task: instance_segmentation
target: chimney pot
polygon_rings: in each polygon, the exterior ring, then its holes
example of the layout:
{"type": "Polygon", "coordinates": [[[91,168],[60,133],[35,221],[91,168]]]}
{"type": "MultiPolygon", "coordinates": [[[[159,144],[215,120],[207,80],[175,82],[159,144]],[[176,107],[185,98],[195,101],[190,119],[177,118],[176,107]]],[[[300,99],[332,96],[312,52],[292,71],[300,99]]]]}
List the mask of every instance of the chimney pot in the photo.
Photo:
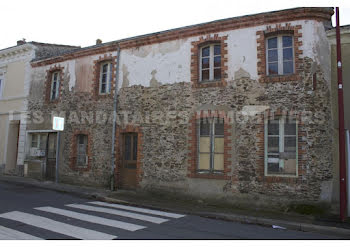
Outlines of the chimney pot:
{"type": "Polygon", "coordinates": [[[97,39],[96,41],[96,45],[101,44],[102,44],[102,40],[101,39],[97,39]]]}

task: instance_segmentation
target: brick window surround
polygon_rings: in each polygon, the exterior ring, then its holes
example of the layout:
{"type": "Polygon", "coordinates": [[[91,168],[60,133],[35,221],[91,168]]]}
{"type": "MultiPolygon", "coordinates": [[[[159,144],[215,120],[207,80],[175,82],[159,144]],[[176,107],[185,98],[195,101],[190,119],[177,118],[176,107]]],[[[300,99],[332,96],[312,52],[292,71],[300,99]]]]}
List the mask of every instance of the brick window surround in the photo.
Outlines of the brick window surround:
{"type": "Polygon", "coordinates": [[[258,130],[257,139],[258,148],[257,157],[257,162],[258,166],[257,173],[257,177],[259,182],[268,183],[287,183],[291,184],[302,183],[302,178],[306,173],[305,165],[306,159],[306,141],[302,139],[306,138],[306,132],[304,128],[304,124],[301,120],[301,117],[294,111],[285,111],[278,109],[275,111],[268,110],[259,116],[263,119],[257,125],[258,130]],[[297,166],[298,173],[298,177],[289,177],[281,175],[281,176],[276,175],[272,176],[265,176],[265,138],[265,119],[272,119],[277,118],[282,116],[295,118],[298,122],[298,131],[297,135],[298,149],[298,168],[297,166]]]}
{"type": "Polygon", "coordinates": [[[74,130],[71,138],[71,146],[70,151],[71,149],[70,161],[69,165],[72,170],[75,171],[85,172],[90,170],[91,168],[92,156],[93,158],[92,149],[92,139],[91,135],[89,131],[83,130],[74,130]],[[86,135],[87,135],[88,140],[87,149],[88,162],[87,166],[77,166],[77,136],[81,134],[86,135]]]}
{"type": "Polygon", "coordinates": [[[259,79],[259,82],[263,83],[276,82],[297,81],[300,79],[300,75],[299,75],[302,70],[302,61],[300,55],[304,54],[301,49],[302,41],[300,40],[303,34],[299,31],[303,28],[301,25],[292,26],[289,22],[284,25],[278,24],[275,27],[267,26],[265,31],[256,31],[257,39],[257,67],[259,79]],[[266,39],[269,37],[283,34],[289,34],[293,35],[293,39],[294,47],[293,46],[294,54],[294,64],[295,68],[293,74],[285,75],[267,75],[266,68],[266,39]]]}
{"type": "Polygon", "coordinates": [[[197,113],[191,118],[189,122],[188,143],[188,149],[189,153],[188,162],[189,163],[188,170],[188,177],[193,178],[223,179],[228,180],[231,178],[228,174],[231,170],[230,166],[231,164],[230,159],[231,161],[231,135],[232,137],[231,129],[231,125],[226,117],[224,113],[216,111],[212,111],[202,111],[197,113]],[[204,173],[197,173],[198,153],[198,126],[200,119],[207,118],[214,118],[212,117],[224,119],[224,170],[222,174],[204,173]]]}
{"type": "Polygon", "coordinates": [[[127,125],[124,127],[117,126],[116,137],[116,141],[115,158],[116,162],[115,171],[115,178],[118,180],[114,182],[116,186],[118,186],[118,182],[120,175],[119,168],[122,164],[122,135],[125,133],[137,133],[137,152],[136,173],[136,186],[138,186],[142,179],[143,172],[142,171],[143,149],[143,135],[142,128],[139,126],[127,125]]]}
{"type": "Polygon", "coordinates": [[[94,64],[93,69],[93,79],[94,77],[92,88],[92,94],[94,99],[97,100],[103,98],[113,98],[114,90],[115,90],[116,66],[116,60],[117,56],[115,56],[104,54],[103,56],[99,56],[99,58],[98,59],[93,61],[94,64]],[[112,65],[111,92],[107,94],[101,94],[99,93],[100,79],[100,74],[101,64],[105,62],[111,62],[112,65]]]}
{"type": "Polygon", "coordinates": [[[228,78],[227,72],[228,68],[227,63],[228,59],[227,40],[227,36],[221,36],[220,38],[218,34],[214,34],[213,36],[209,35],[200,37],[198,41],[191,42],[192,46],[191,51],[191,77],[192,87],[197,88],[215,87],[226,86],[227,84],[227,76],[228,78]],[[203,83],[200,82],[199,69],[200,48],[208,44],[221,44],[221,79],[219,80],[211,81],[203,83]]]}
{"type": "Polygon", "coordinates": [[[56,65],[51,67],[50,68],[46,73],[44,97],[45,99],[45,103],[57,103],[59,100],[62,94],[63,74],[63,67],[56,65]],[[59,72],[59,84],[58,97],[52,101],[50,95],[51,92],[52,76],[54,72],[59,72]]]}

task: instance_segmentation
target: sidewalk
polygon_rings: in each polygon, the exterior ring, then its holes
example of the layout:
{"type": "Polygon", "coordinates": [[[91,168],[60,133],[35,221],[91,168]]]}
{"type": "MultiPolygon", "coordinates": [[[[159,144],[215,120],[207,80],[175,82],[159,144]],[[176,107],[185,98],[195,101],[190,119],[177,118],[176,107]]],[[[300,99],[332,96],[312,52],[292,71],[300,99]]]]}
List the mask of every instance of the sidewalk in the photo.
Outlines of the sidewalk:
{"type": "Polygon", "coordinates": [[[219,207],[215,205],[200,200],[172,198],[163,194],[154,194],[123,190],[115,191],[63,184],[57,184],[47,181],[39,181],[34,179],[21,177],[0,175],[0,182],[5,182],[28,186],[33,186],[65,193],[70,193],[82,197],[113,203],[125,204],[167,211],[171,211],[186,214],[199,215],[197,216],[238,222],[248,224],[256,224],[268,227],[276,226],[285,228],[289,230],[295,230],[321,233],[350,239],[350,222],[340,223],[337,218],[319,219],[315,219],[315,217],[289,213],[280,213],[264,211],[256,211],[234,208],[226,206],[219,207]]]}

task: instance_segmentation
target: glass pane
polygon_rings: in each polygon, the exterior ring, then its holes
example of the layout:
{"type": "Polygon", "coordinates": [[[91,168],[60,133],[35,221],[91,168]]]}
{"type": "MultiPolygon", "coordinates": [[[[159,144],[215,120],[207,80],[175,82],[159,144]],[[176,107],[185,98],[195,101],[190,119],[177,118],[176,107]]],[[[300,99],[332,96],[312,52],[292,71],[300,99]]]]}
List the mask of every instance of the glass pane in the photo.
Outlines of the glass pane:
{"type": "Polygon", "coordinates": [[[199,165],[198,169],[203,170],[209,170],[210,168],[210,154],[206,154],[200,153],[199,158],[199,165]]]}
{"type": "Polygon", "coordinates": [[[283,51],[283,58],[284,62],[286,60],[293,60],[293,49],[291,48],[284,48],[283,51]]]}
{"type": "Polygon", "coordinates": [[[104,64],[102,68],[102,73],[106,73],[108,70],[108,64],[104,64]]]}
{"type": "Polygon", "coordinates": [[[268,71],[270,75],[274,74],[278,74],[278,64],[276,63],[269,63],[268,66],[268,71]]]}
{"type": "Polygon", "coordinates": [[[292,74],[293,72],[293,61],[289,61],[287,62],[283,62],[283,74],[292,74]]]}
{"type": "Polygon", "coordinates": [[[200,122],[200,135],[203,136],[209,136],[210,134],[210,123],[208,119],[204,118],[205,119],[201,119],[200,122]]]}
{"type": "Polygon", "coordinates": [[[202,80],[204,81],[209,80],[209,70],[202,70],[202,80]]]}
{"type": "Polygon", "coordinates": [[[221,53],[221,45],[215,45],[214,48],[214,55],[220,55],[221,53]]]}
{"type": "Polygon", "coordinates": [[[107,82],[107,74],[102,74],[101,82],[103,83],[107,82]]]}
{"type": "Polygon", "coordinates": [[[268,137],[268,153],[279,153],[279,137],[268,137]]]}
{"type": "Polygon", "coordinates": [[[106,84],[104,83],[102,84],[101,85],[101,93],[105,93],[106,91],[106,84]]]}
{"type": "Polygon", "coordinates": [[[268,39],[268,49],[275,48],[277,48],[277,37],[272,38],[268,39]]]}
{"type": "Polygon", "coordinates": [[[224,138],[222,137],[216,137],[214,143],[214,152],[217,153],[223,153],[224,151],[224,138]]]}
{"type": "Polygon", "coordinates": [[[56,81],[57,79],[58,73],[54,73],[53,77],[54,79],[52,80],[56,81]]]}
{"type": "Polygon", "coordinates": [[[214,69],[214,79],[221,79],[221,69],[214,69]]]}
{"type": "Polygon", "coordinates": [[[268,123],[268,135],[279,135],[279,120],[269,120],[268,123]]]}
{"type": "Polygon", "coordinates": [[[292,120],[290,120],[286,122],[284,127],[285,135],[296,135],[296,122],[292,120]]]}
{"type": "Polygon", "coordinates": [[[200,137],[200,139],[199,148],[200,152],[206,152],[210,153],[210,137],[200,137]]]}
{"type": "Polygon", "coordinates": [[[136,134],[133,138],[133,160],[137,160],[137,141],[138,139],[136,134]]]}
{"type": "Polygon", "coordinates": [[[268,50],[268,62],[274,62],[278,61],[278,54],[277,49],[273,49],[275,50],[268,50]]]}
{"type": "Polygon", "coordinates": [[[203,58],[202,61],[202,69],[210,68],[209,67],[209,58],[203,58]]]}
{"type": "Polygon", "coordinates": [[[215,135],[224,135],[224,123],[218,121],[218,122],[215,123],[215,135]]]}
{"type": "Polygon", "coordinates": [[[221,56],[217,56],[215,57],[214,58],[214,67],[221,67],[221,56]]]}
{"type": "Polygon", "coordinates": [[[125,149],[125,156],[124,156],[125,158],[123,159],[127,160],[131,160],[131,136],[129,135],[125,135],[125,141],[124,145],[125,149]]]}
{"type": "Polygon", "coordinates": [[[209,56],[210,52],[210,47],[205,47],[203,48],[202,49],[202,57],[206,57],[209,56]]]}
{"type": "Polygon", "coordinates": [[[214,170],[222,170],[220,171],[224,170],[224,154],[215,154],[214,157],[214,170]]]}
{"type": "Polygon", "coordinates": [[[285,137],[284,143],[285,147],[284,145],[284,150],[286,153],[290,153],[294,155],[293,156],[289,156],[286,158],[295,158],[296,148],[296,137],[285,137]]]}
{"type": "Polygon", "coordinates": [[[292,45],[292,36],[283,36],[282,39],[283,47],[291,47],[292,45]]]}
{"type": "Polygon", "coordinates": [[[279,163],[268,163],[268,173],[271,174],[275,174],[280,172],[279,165],[279,163]]]}

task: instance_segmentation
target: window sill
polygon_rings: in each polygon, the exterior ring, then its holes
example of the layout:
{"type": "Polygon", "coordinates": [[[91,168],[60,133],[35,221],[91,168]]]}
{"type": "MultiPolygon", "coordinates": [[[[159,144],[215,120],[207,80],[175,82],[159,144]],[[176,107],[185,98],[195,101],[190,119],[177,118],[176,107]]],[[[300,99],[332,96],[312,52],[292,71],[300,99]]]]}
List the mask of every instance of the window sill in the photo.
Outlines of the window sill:
{"type": "Polygon", "coordinates": [[[190,174],[189,177],[192,178],[196,178],[211,179],[228,180],[230,179],[230,177],[224,174],[220,174],[206,173],[193,173],[195,174],[190,174]]]}
{"type": "Polygon", "coordinates": [[[217,87],[223,87],[227,85],[226,81],[223,79],[219,79],[221,80],[202,81],[198,81],[198,82],[193,84],[193,87],[196,88],[200,88],[217,87]]]}
{"type": "Polygon", "coordinates": [[[300,78],[300,76],[296,74],[290,74],[286,75],[264,75],[258,80],[262,83],[273,83],[294,81],[298,81],[300,78]]]}

